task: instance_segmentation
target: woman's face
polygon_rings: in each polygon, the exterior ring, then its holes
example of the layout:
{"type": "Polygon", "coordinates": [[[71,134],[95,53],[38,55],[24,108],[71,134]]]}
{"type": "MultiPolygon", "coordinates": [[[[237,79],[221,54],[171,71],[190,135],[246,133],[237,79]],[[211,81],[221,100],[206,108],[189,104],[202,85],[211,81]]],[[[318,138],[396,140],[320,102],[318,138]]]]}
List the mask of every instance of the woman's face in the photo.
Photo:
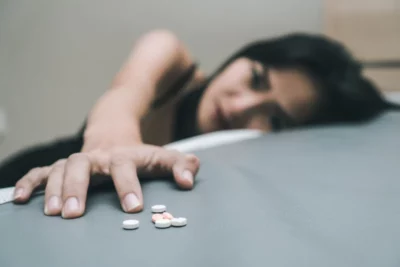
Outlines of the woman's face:
{"type": "Polygon", "coordinates": [[[280,70],[263,67],[262,63],[245,58],[239,58],[226,67],[209,85],[200,102],[198,113],[198,126],[202,132],[209,132],[227,129],[255,129],[267,131],[286,128],[306,122],[315,112],[319,98],[317,90],[309,77],[300,71],[295,69],[280,70]]]}

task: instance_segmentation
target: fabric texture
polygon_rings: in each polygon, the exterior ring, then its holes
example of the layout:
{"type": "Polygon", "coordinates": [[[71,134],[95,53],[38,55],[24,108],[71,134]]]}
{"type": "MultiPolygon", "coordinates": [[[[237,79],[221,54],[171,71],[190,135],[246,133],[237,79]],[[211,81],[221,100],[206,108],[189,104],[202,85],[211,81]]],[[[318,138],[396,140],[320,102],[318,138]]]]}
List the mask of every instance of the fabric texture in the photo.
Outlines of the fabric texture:
{"type": "Polygon", "coordinates": [[[399,211],[400,195],[400,113],[388,113],[372,122],[360,125],[342,125],[269,134],[259,138],[198,152],[201,162],[201,166],[194,191],[180,191],[173,184],[171,179],[143,181],[145,210],[138,214],[126,214],[122,212],[117,196],[111,186],[101,188],[90,193],[85,216],[72,220],[64,220],[58,217],[47,217],[43,215],[43,196],[36,197],[26,205],[3,204],[0,208],[0,236],[3,241],[0,246],[0,266],[14,267],[19,266],[97,267],[108,266],[247,266],[301,266],[314,267],[379,266],[396,267],[400,265],[400,215],[399,211]],[[152,223],[150,207],[155,204],[165,204],[172,215],[188,217],[188,224],[185,228],[156,229],[152,223]],[[140,219],[140,229],[127,231],[121,228],[124,219],[140,219]]]}

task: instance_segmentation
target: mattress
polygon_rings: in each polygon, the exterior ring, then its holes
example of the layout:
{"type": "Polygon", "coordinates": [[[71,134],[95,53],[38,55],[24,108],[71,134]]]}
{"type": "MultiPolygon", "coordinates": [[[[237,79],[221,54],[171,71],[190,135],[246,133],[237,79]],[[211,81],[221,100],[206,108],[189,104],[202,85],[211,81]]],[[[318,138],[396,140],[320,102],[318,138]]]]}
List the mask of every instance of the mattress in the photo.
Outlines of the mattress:
{"type": "Polygon", "coordinates": [[[268,134],[240,142],[195,151],[201,161],[201,168],[196,180],[195,190],[181,191],[168,179],[143,181],[145,207],[143,212],[136,214],[126,214],[122,212],[116,194],[111,187],[102,187],[90,193],[86,215],[75,220],[64,220],[58,217],[43,216],[43,196],[36,196],[26,205],[5,204],[0,206],[0,266],[56,266],[60,267],[83,266],[210,266],[383,266],[400,266],[400,113],[387,113],[372,122],[358,125],[340,125],[296,130],[275,134],[268,134]],[[152,223],[150,206],[163,203],[173,215],[187,217],[188,225],[182,228],[156,229],[152,223]],[[121,224],[124,219],[139,219],[140,229],[129,231],[123,230],[121,224]]]}

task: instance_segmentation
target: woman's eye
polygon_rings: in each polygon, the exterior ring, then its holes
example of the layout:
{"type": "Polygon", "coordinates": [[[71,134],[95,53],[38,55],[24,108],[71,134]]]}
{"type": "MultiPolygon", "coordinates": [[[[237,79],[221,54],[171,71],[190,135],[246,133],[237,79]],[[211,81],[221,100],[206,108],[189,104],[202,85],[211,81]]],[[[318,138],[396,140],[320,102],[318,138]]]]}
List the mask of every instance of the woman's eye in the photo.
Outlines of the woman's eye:
{"type": "Polygon", "coordinates": [[[254,65],[251,70],[252,72],[251,85],[253,89],[258,90],[269,90],[269,87],[267,82],[266,81],[266,73],[262,70],[257,69],[254,65]]]}
{"type": "Polygon", "coordinates": [[[252,78],[251,82],[252,84],[252,88],[256,89],[260,89],[261,85],[261,76],[257,69],[253,66],[252,69],[252,78]]]}

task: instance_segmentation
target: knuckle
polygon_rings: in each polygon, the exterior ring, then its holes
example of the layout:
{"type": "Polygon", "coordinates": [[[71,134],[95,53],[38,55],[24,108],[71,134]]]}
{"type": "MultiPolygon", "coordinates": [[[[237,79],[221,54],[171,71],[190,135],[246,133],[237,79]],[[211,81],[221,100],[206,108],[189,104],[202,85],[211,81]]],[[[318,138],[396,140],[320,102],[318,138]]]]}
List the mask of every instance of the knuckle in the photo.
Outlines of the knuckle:
{"type": "Polygon", "coordinates": [[[51,173],[63,171],[65,166],[65,161],[58,161],[52,166],[51,171],[51,173]]]}
{"type": "Polygon", "coordinates": [[[170,159],[174,161],[182,160],[184,158],[184,154],[181,152],[177,150],[164,150],[166,149],[162,150],[161,149],[160,153],[166,153],[165,156],[170,159]]]}
{"type": "Polygon", "coordinates": [[[147,153],[148,161],[149,163],[154,164],[158,163],[162,157],[162,151],[158,150],[159,149],[155,149],[148,152],[150,153],[147,153]]]}
{"type": "Polygon", "coordinates": [[[92,168],[96,173],[100,172],[107,173],[108,166],[109,166],[110,159],[110,155],[111,154],[98,151],[94,152],[92,152],[88,154],[90,161],[92,165],[92,168]]]}
{"type": "Polygon", "coordinates": [[[108,158],[108,153],[106,153],[99,151],[93,151],[88,154],[88,159],[89,157],[90,161],[95,162],[102,162],[107,160],[108,158]]]}
{"type": "Polygon", "coordinates": [[[55,166],[64,165],[66,161],[66,159],[59,159],[61,160],[57,160],[53,165],[55,168],[55,166]]]}
{"type": "Polygon", "coordinates": [[[170,152],[162,148],[157,147],[148,151],[149,152],[144,155],[143,165],[148,168],[152,169],[163,168],[168,168],[168,167],[171,163],[175,161],[176,158],[175,153],[169,154],[170,152]]]}
{"type": "Polygon", "coordinates": [[[42,169],[43,168],[37,167],[32,169],[26,174],[26,175],[19,180],[16,184],[17,187],[31,187],[36,185],[37,183],[38,185],[38,176],[39,176],[42,169]]]}
{"type": "Polygon", "coordinates": [[[41,176],[45,169],[46,168],[41,167],[37,167],[33,169],[26,175],[28,176],[26,176],[28,180],[33,180],[37,179],[37,177],[41,176]]]}
{"type": "Polygon", "coordinates": [[[129,164],[131,162],[130,160],[125,153],[123,153],[117,152],[112,155],[111,160],[110,162],[111,166],[117,166],[129,164]]]}
{"type": "Polygon", "coordinates": [[[68,162],[72,162],[72,163],[80,161],[88,160],[88,156],[84,153],[73,153],[75,154],[71,154],[68,158],[68,162]]]}
{"type": "Polygon", "coordinates": [[[38,175],[39,175],[42,170],[42,168],[40,167],[36,167],[32,169],[27,173],[26,177],[34,177],[38,175]]]}

